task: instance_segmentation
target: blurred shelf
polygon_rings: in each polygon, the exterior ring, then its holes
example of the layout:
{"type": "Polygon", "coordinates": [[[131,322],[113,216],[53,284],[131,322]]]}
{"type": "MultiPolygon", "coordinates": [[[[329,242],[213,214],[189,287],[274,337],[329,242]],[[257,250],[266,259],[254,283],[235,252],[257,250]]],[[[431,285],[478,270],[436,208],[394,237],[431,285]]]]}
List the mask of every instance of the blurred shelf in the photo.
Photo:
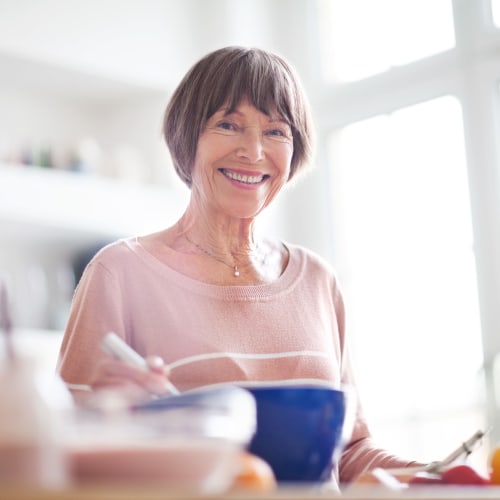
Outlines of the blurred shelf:
{"type": "MultiPolygon", "coordinates": [[[[0,160],[0,240],[1,250],[15,252],[19,249],[45,246],[75,249],[124,236],[140,234],[161,229],[173,223],[181,213],[187,200],[187,194],[166,186],[140,184],[136,182],[31,166],[4,164],[0,160]]],[[[145,103],[144,99],[166,98],[167,89],[148,85],[140,81],[131,82],[112,75],[100,74],[88,68],[69,67],[55,61],[41,60],[33,56],[0,50],[1,89],[41,102],[49,98],[61,103],[64,109],[74,110],[63,119],[74,120],[81,103],[96,110],[96,120],[108,110],[109,103],[136,102],[145,103]]],[[[58,126],[56,134],[62,134],[58,126]]]]}
{"type": "Polygon", "coordinates": [[[38,245],[63,245],[67,248],[79,248],[83,245],[124,236],[141,234],[162,229],[173,223],[181,214],[187,201],[187,194],[164,186],[149,185],[88,175],[29,166],[0,165],[0,240],[8,241],[12,245],[13,241],[26,245],[32,243],[38,245]]]}

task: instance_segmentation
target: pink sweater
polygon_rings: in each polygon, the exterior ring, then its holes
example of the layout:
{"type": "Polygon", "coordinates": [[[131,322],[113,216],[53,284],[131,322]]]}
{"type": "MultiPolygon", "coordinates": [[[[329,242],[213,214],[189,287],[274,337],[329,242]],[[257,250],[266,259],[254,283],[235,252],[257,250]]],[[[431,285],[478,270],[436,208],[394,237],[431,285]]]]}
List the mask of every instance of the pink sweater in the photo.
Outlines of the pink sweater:
{"type": "MultiPolygon", "coordinates": [[[[88,384],[91,369],[98,357],[104,355],[99,348],[100,339],[109,331],[114,331],[142,355],[160,355],[169,366],[172,382],[181,390],[227,382],[314,379],[328,381],[338,387],[343,384],[354,385],[345,337],[344,306],[340,289],[330,266],[316,255],[298,246],[288,245],[290,256],[288,265],[281,277],[273,284],[222,286],[208,284],[188,278],[159,261],[134,238],[116,242],[101,250],[87,267],[77,288],[61,349],[59,369],[62,377],[67,383],[88,384]]],[[[337,482],[350,482],[361,472],[376,467],[401,467],[409,464],[374,446],[359,404],[351,440],[340,459],[337,482]]]]}

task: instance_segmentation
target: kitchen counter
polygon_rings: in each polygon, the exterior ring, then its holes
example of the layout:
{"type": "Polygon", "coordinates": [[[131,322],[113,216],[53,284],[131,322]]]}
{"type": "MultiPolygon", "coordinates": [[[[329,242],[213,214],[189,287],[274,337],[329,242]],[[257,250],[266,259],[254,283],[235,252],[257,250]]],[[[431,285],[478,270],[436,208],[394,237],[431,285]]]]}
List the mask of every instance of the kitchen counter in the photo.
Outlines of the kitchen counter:
{"type": "Polygon", "coordinates": [[[135,487],[111,486],[80,487],[82,488],[56,490],[8,489],[0,488],[0,500],[203,500],[207,499],[234,500],[249,500],[253,499],[266,500],[325,500],[342,498],[348,500],[474,500],[500,499],[500,486],[482,487],[422,487],[414,488],[404,491],[392,491],[384,488],[372,487],[360,487],[352,488],[341,494],[330,491],[321,491],[309,488],[281,488],[271,493],[236,492],[212,496],[203,496],[182,492],[176,492],[168,489],[139,486],[135,487]]]}

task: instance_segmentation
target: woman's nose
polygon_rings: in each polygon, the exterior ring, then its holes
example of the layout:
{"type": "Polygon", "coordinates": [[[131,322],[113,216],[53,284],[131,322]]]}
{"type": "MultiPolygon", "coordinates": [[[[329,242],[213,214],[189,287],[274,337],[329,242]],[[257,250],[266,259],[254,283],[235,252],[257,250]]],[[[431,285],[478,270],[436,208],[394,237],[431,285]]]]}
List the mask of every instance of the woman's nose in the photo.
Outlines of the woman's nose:
{"type": "Polygon", "coordinates": [[[264,155],[264,151],[261,131],[257,128],[249,127],[244,130],[240,137],[240,144],[238,145],[237,154],[240,158],[244,158],[253,163],[257,162],[263,159],[264,155]]]}

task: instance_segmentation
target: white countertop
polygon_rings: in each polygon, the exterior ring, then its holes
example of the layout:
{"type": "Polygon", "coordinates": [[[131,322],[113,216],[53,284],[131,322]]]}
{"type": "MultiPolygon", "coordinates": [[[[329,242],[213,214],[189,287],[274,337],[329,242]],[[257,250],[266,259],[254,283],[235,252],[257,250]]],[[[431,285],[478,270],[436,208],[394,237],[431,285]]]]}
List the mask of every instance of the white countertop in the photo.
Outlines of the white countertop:
{"type": "Polygon", "coordinates": [[[252,499],[265,500],[325,500],[342,498],[349,500],[472,500],[500,499],[500,486],[460,487],[451,486],[435,487],[416,487],[402,491],[391,491],[383,488],[373,487],[355,487],[341,494],[330,491],[320,491],[316,489],[302,487],[290,488],[280,488],[276,491],[271,493],[259,492],[234,492],[222,495],[210,496],[200,496],[192,493],[176,492],[163,488],[116,486],[89,486],[72,489],[38,491],[26,489],[5,489],[0,487],[0,500],[84,500],[202,500],[209,498],[216,498],[222,500],[248,500],[252,499]]]}

